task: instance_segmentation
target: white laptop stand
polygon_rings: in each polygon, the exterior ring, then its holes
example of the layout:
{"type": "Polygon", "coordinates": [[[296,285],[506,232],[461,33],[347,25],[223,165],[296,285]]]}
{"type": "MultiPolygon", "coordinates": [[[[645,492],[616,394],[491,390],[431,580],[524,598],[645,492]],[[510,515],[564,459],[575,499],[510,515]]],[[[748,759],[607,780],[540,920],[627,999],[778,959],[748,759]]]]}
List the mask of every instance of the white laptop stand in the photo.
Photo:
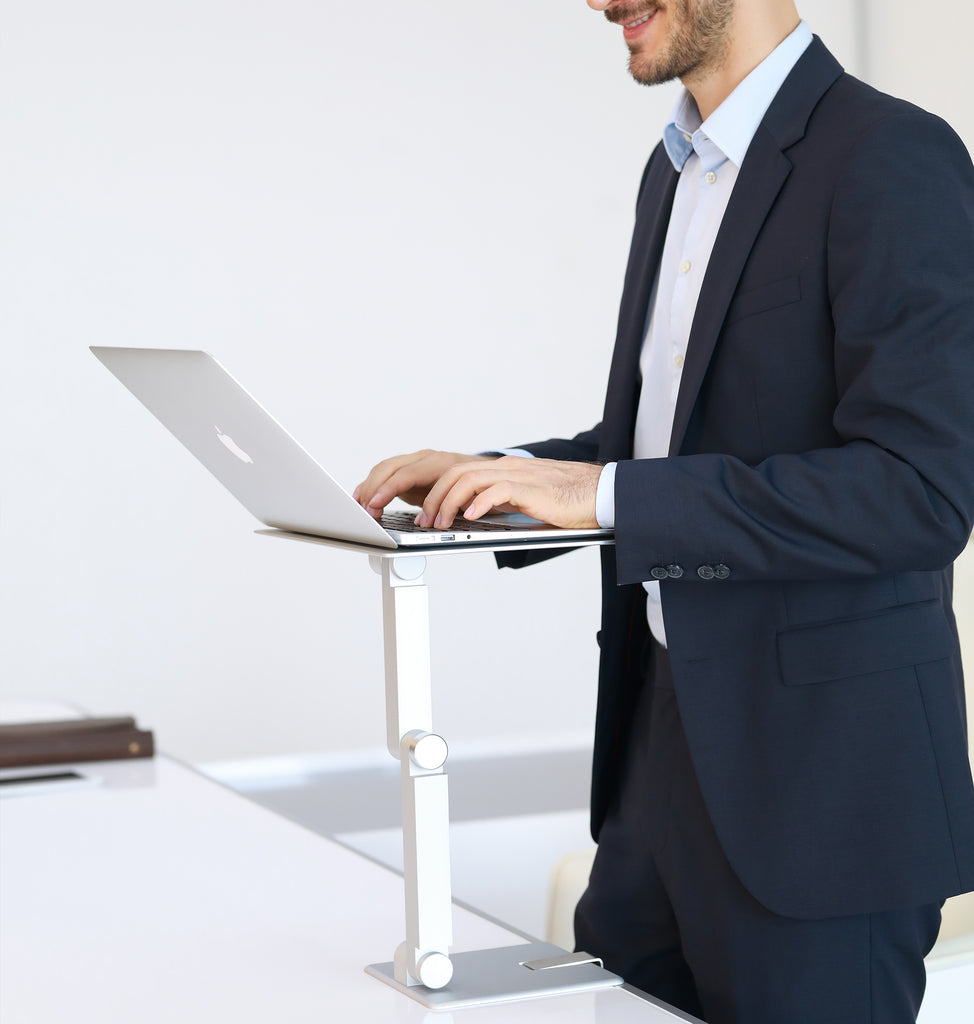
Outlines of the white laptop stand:
{"type": "Polygon", "coordinates": [[[444,767],[448,753],[447,743],[432,731],[428,595],[424,577],[427,561],[424,556],[370,557],[370,565],[381,575],[386,693],[387,748],[401,763],[401,784],[406,924],[406,939],[395,952],[393,978],[398,985],[441,989],[451,980],[453,971],[448,952],[453,940],[449,837],[448,783],[444,767]]]}
{"type": "MultiPolygon", "coordinates": [[[[586,954],[570,954],[545,942],[449,955],[452,942],[452,900],[450,866],[448,783],[444,768],[448,754],[447,742],[433,731],[431,687],[428,591],[425,577],[430,551],[416,554],[380,550],[364,545],[269,530],[262,534],[369,553],[371,567],[381,576],[386,690],[387,747],[401,765],[406,940],[399,945],[391,962],[367,966],[368,973],[430,1008],[444,1010],[480,1004],[606,988],[621,984],[621,978],[602,969],[601,961],[586,954]]],[[[549,544],[503,544],[504,550],[535,548],[549,544]]],[[[597,540],[565,544],[574,547],[607,542],[597,540]]]]}

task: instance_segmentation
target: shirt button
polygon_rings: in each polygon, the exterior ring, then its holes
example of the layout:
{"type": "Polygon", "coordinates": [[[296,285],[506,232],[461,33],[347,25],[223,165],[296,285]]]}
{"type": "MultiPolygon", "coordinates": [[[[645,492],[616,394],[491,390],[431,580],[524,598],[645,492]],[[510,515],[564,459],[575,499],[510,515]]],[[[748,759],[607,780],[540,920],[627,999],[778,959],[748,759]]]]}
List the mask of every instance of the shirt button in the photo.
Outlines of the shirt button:
{"type": "Polygon", "coordinates": [[[691,262],[688,260],[684,260],[680,265],[680,271],[685,274],[688,273],[691,267],[691,262]]]}
{"type": "Polygon", "coordinates": [[[683,133],[683,137],[685,141],[689,142],[692,141],[691,135],[687,134],[688,133],[683,133]]]}
{"type": "Polygon", "coordinates": [[[673,365],[677,368],[681,368],[684,364],[684,356],[681,354],[676,354],[673,359],[673,365]]]}
{"type": "Polygon", "coordinates": [[[717,175],[712,171],[705,174],[705,179],[708,184],[714,184],[717,179],[717,175]]]}

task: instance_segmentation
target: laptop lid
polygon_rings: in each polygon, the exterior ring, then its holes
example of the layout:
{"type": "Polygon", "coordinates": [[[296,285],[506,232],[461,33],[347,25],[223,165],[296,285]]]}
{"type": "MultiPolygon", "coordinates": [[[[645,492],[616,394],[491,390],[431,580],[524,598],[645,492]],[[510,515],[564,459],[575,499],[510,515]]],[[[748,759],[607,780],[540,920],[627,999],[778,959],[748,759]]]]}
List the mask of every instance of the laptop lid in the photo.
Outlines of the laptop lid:
{"type": "Polygon", "coordinates": [[[532,541],[559,540],[564,542],[613,535],[608,530],[562,530],[522,516],[490,515],[487,522],[457,523],[449,530],[404,530],[384,526],[371,517],[331,475],[208,353],[196,350],[124,348],[93,346],[91,351],[196,458],[261,522],[272,528],[360,543],[386,549],[532,541]]]}

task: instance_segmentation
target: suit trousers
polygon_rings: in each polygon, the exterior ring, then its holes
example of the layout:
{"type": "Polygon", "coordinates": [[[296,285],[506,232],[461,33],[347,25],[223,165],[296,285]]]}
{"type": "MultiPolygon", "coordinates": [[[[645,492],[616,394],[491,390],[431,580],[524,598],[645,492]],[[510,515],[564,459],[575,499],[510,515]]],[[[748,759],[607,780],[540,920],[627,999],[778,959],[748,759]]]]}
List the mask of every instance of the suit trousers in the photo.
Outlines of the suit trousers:
{"type": "Polygon", "coordinates": [[[824,920],[791,919],[778,916],[756,901],[740,883],[722,851],[698,785],[681,723],[667,651],[654,642],[648,656],[653,662],[632,725],[624,780],[603,826],[588,888],[578,904],[575,920],[576,947],[604,958],[605,966],[634,986],[712,1024],[905,1024],[916,1020],[926,981],[923,958],[935,942],[941,920],[939,904],[824,920]]]}

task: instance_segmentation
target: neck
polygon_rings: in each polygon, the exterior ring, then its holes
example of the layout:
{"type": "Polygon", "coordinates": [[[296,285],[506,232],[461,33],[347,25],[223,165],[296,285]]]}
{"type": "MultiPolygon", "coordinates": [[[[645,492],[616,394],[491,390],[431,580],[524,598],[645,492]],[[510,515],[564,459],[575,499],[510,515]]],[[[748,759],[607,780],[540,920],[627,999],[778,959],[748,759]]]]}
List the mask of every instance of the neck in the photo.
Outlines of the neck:
{"type": "Polygon", "coordinates": [[[768,6],[740,2],[735,10],[732,34],[725,52],[718,63],[708,68],[702,68],[683,77],[682,82],[696,102],[702,119],[706,120],[734,90],[801,22],[793,3],[776,4],[768,6]]]}

